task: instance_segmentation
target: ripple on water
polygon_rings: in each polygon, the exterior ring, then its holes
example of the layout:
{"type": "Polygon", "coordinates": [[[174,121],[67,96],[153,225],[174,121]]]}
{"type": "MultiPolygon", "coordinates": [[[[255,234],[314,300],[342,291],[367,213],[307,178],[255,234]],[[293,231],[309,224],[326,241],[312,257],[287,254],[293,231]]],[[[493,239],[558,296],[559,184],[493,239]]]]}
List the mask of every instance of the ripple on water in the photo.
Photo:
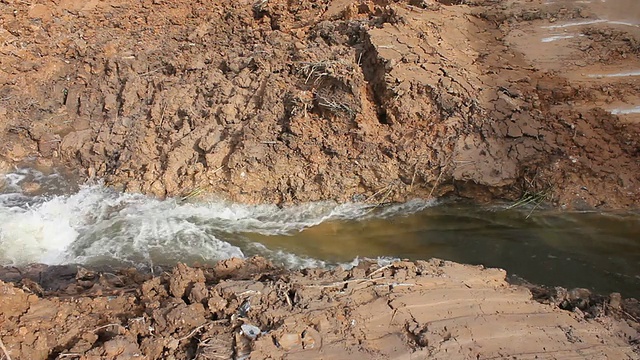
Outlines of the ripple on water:
{"type": "Polygon", "coordinates": [[[354,266],[362,256],[387,261],[391,258],[425,259],[437,257],[455,261],[503,268],[532,282],[551,285],[589,287],[605,292],[614,291],[640,296],[640,281],[637,277],[640,261],[640,214],[572,213],[535,210],[505,210],[506,206],[480,207],[456,203],[440,204],[421,200],[377,208],[362,204],[341,204],[322,202],[284,208],[271,205],[250,206],[214,200],[197,203],[183,203],[174,199],[159,200],[138,194],[123,194],[99,185],[88,185],[68,194],[27,195],[20,192],[21,176],[13,174],[12,189],[0,195],[0,265],[20,265],[32,262],[54,264],[79,263],[94,265],[108,264],[146,267],[184,262],[210,263],[231,257],[265,256],[277,264],[293,268],[335,266],[354,266]]]}
{"type": "Polygon", "coordinates": [[[30,177],[46,182],[47,178],[28,174],[34,170],[22,170],[4,176],[10,185],[0,197],[0,265],[21,265],[34,262],[50,264],[79,263],[121,263],[139,266],[151,266],[155,264],[171,264],[179,261],[192,262],[214,262],[226,258],[260,254],[288,267],[325,266],[325,262],[289,253],[281,249],[270,249],[251,240],[242,234],[290,235],[325,222],[376,217],[381,218],[418,211],[430,206],[433,202],[419,200],[379,209],[363,204],[338,204],[331,202],[321,202],[283,208],[272,205],[251,206],[221,201],[182,203],[173,199],[160,200],[139,194],[120,193],[100,185],[86,185],[73,194],[32,196],[22,193],[20,184],[30,177]]]}

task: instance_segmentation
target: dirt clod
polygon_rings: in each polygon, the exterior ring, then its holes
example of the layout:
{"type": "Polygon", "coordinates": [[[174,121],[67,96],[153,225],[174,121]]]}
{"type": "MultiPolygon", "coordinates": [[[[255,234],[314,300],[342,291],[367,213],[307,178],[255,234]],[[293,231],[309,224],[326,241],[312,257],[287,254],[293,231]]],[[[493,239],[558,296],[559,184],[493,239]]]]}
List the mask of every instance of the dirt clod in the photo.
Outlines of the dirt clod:
{"type": "Polygon", "coordinates": [[[0,4],[4,27],[0,29],[0,104],[2,155],[9,163],[34,156],[59,161],[120,189],[163,197],[220,194],[239,202],[284,204],[328,199],[379,203],[455,193],[482,201],[498,198],[517,200],[528,194],[546,194],[539,198],[564,207],[634,208],[640,199],[639,122],[634,115],[612,109],[619,105],[634,106],[640,87],[631,77],[605,78],[599,73],[632,70],[639,66],[639,30],[622,22],[592,22],[595,17],[621,16],[634,2],[605,8],[619,13],[601,13],[601,5],[512,0],[499,4],[493,1],[362,1],[357,4],[338,0],[308,1],[225,1],[206,5],[181,0],[169,4],[111,1],[95,2],[68,1],[46,4],[11,1],[0,4]],[[568,21],[588,22],[583,26],[569,26],[559,41],[553,27],[568,21]]]}
{"type": "MultiPolygon", "coordinates": [[[[540,356],[559,353],[584,358],[633,358],[640,326],[631,313],[638,314],[629,299],[620,299],[618,308],[610,300],[620,296],[598,297],[580,289],[547,293],[547,305],[535,301],[527,288],[506,284],[504,271],[435,260],[420,263],[398,262],[379,268],[366,265],[368,276],[361,267],[349,270],[285,272],[267,277],[257,273],[232,280],[211,276],[204,280],[203,274],[231,263],[240,264],[238,271],[251,269],[251,262],[229,260],[213,268],[195,268],[179,265],[171,272],[146,280],[130,271],[118,273],[126,287],[105,286],[101,295],[92,294],[90,289],[68,296],[64,290],[49,290],[37,295],[15,283],[0,282],[0,337],[12,359],[44,359],[73,357],[79,359],[125,359],[139,357],[147,359],[191,358],[206,359],[251,357],[256,358],[385,358],[411,356],[435,358],[490,358],[525,353],[540,356]],[[190,301],[180,285],[177,291],[166,291],[173,284],[197,284],[203,299],[190,301]],[[586,298],[590,299],[589,307],[561,310],[563,302],[586,298]],[[586,316],[608,302],[605,313],[586,316]],[[283,293],[282,289],[292,289],[294,296],[283,293]],[[519,340],[511,341],[515,333],[519,340]]],[[[97,270],[92,280],[82,280],[90,270],[80,268],[70,282],[90,281],[98,283],[103,274],[97,270]]],[[[531,289],[540,299],[543,289],[531,289]]],[[[47,283],[36,284],[44,289],[51,288],[47,283]]],[[[263,259],[254,259],[253,263],[264,263],[263,259]]]]}

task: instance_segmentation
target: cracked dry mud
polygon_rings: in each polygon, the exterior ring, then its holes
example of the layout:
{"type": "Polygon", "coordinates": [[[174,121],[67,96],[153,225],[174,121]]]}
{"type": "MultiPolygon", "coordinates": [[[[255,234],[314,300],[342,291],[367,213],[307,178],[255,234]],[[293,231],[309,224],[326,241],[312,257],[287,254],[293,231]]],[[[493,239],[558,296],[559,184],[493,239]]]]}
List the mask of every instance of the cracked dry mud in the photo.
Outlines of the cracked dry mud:
{"type": "MultiPolygon", "coordinates": [[[[244,359],[389,359],[637,359],[640,354],[638,339],[640,309],[636,300],[623,300],[615,296],[598,299],[579,289],[559,297],[547,297],[546,304],[534,301],[528,288],[507,284],[503,270],[469,266],[438,260],[393,263],[384,267],[364,262],[350,271],[314,269],[291,272],[275,269],[262,258],[245,260],[229,259],[209,268],[192,268],[181,265],[156,277],[127,270],[110,273],[71,267],[33,267],[20,273],[7,269],[0,271],[0,279],[18,281],[17,285],[0,282],[0,337],[12,359],[244,359]],[[242,333],[242,325],[256,326],[256,337],[242,333]],[[565,306],[571,298],[583,310],[565,306]],[[556,304],[561,304],[574,311],[561,310],[556,304]]],[[[545,296],[539,291],[533,291],[539,299],[545,296]]]]}
{"type": "MultiPolygon", "coordinates": [[[[181,1],[2,1],[0,12],[0,167],[36,156],[41,163],[62,163],[125,190],[167,196],[203,191],[247,203],[288,203],[326,199],[382,202],[454,194],[479,200],[516,199],[527,193],[545,193],[558,206],[575,207],[637,208],[640,191],[639,139],[640,119],[632,110],[640,104],[638,76],[612,76],[640,70],[640,28],[623,16],[638,13],[637,2],[621,0],[603,4],[537,0],[405,1],[288,0],[191,2],[181,1]]],[[[402,262],[378,271],[365,263],[351,271],[311,269],[289,273],[255,259],[245,262],[231,259],[212,268],[195,269],[182,266],[154,278],[129,270],[100,272],[70,267],[1,269],[0,301],[0,355],[14,359],[213,359],[225,358],[386,358],[483,359],[513,357],[520,359],[638,359],[638,302],[617,297],[571,301],[531,290],[548,304],[535,301],[527,288],[506,284],[503,271],[441,262],[402,262]],[[256,325],[263,333],[253,341],[240,333],[242,324],[256,325]]]]}
{"type": "Polygon", "coordinates": [[[32,156],[64,163],[125,190],[167,196],[207,192],[245,203],[289,203],[320,200],[388,202],[420,197],[455,194],[480,200],[517,199],[526,194],[542,194],[558,206],[618,208],[637,207],[639,196],[639,117],[628,109],[640,105],[638,76],[602,77],[603,72],[640,70],[639,26],[623,21],[603,21],[638,12],[635,0],[610,1],[606,5],[569,1],[439,1],[218,1],[214,2],[158,1],[90,1],[28,2],[7,0],[0,3],[0,132],[3,156],[13,162],[32,156]]]}

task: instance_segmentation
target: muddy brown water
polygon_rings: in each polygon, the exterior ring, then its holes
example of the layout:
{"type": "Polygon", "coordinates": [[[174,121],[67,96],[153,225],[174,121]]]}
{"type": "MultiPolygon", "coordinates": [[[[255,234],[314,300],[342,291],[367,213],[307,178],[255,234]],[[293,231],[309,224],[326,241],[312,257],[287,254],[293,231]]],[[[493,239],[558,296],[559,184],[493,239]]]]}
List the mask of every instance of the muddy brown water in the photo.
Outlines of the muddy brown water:
{"type": "Polygon", "coordinates": [[[21,169],[4,176],[5,187],[0,196],[0,265],[19,265],[37,262],[52,264],[120,265],[144,268],[178,263],[211,263],[228,257],[262,255],[279,264],[291,267],[348,265],[358,258],[393,258],[424,259],[435,257],[459,262],[504,268],[511,274],[534,283],[555,286],[589,288],[601,293],[620,292],[625,296],[640,297],[640,212],[563,212],[554,210],[508,209],[504,204],[482,207],[451,200],[419,201],[377,209],[355,204],[314,203],[283,209],[272,206],[248,206],[218,201],[187,203],[174,199],[158,200],[140,195],[123,194],[98,185],[75,186],[57,173],[48,174],[32,169],[21,169]]]}
{"type": "Polygon", "coordinates": [[[387,218],[362,221],[339,221],[324,223],[291,236],[250,236],[271,248],[281,248],[296,253],[335,262],[345,262],[357,256],[371,257],[390,256],[415,260],[436,257],[463,263],[478,264],[506,269],[509,273],[539,284],[568,287],[587,287],[603,293],[619,291],[628,296],[640,297],[640,213],[624,213],[536,211],[527,218],[530,210],[506,210],[502,207],[480,208],[465,204],[444,203],[412,214],[402,214],[387,218]]]}

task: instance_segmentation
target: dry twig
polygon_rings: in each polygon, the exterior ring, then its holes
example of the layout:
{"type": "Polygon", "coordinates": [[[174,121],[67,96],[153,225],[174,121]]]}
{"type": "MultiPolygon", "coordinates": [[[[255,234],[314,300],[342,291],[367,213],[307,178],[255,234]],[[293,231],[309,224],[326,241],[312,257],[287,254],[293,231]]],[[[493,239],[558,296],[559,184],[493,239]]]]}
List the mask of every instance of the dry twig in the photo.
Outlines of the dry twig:
{"type": "Polygon", "coordinates": [[[108,324],[101,326],[100,326],[93,330],[92,332],[96,332],[97,331],[108,327],[115,326],[120,328],[120,327],[124,328],[125,327],[120,324],[114,323],[110,323],[112,324],[108,324]]]}
{"type": "Polygon", "coordinates": [[[441,178],[448,166],[450,162],[452,156],[452,154],[441,169],[439,174],[428,196],[428,198],[431,198],[441,178]]]}
{"type": "Polygon", "coordinates": [[[387,265],[386,265],[379,268],[368,275],[369,279],[370,278],[374,277],[372,276],[387,269],[393,266],[394,264],[392,263],[387,265]]]}
{"type": "Polygon", "coordinates": [[[373,279],[372,276],[385,270],[395,265],[392,263],[379,268],[374,271],[364,278],[352,279],[332,283],[328,284],[316,285],[306,285],[306,287],[317,288],[327,288],[345,285],[353,282],[362,283],[374,281],[383,278],[377,278],[373,279]]]}
{"type": "Polygon", "coordinates": [[[0,340],[0,348],[3,352],[5,357],[6,357],[6,360],[11,360],[11,358],[8,351],[5,346],[1,339],[0,340]]]}
{"type": "Polygon", "coordinates": [[[80,357],[83,355],[79,353],[62,353],[58,355],[58,358],[75,357],[80,357]]]}
{"type": "Polygon", "coordinates": [[[209,325],[209,323],[206,323],[193,329],[189,334],[181,338],[177,339],[175,339],[179,342],[183,340],[185,340],[191,337],[205,326],[209,325]]]}

